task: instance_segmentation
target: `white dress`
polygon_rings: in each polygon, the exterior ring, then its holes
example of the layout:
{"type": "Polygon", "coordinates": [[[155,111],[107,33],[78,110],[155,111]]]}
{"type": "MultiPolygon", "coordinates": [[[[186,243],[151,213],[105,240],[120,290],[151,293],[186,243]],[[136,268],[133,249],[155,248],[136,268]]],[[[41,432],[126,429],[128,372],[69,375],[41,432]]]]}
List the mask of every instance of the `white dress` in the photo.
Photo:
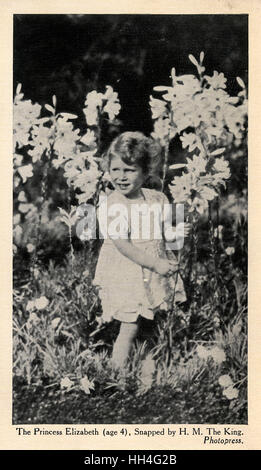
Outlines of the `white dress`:
{"type": "MultiPolygon", "coordinates": [[[[100,287],[99,295],[101,299],[103,312],[103,319],[106,323],[114,318],[123,322],[135,322],[139,315],[152,320],[154,316],[155,310],[169,308],[173,302],[183,302],[187,299],[182,280],[179,274],[175,274],[171,277],[163,276],[149,269],[142,267],[125,256],[117,249],[111,238],[106,237],[101,248],[95,274],[94,283],[100,287]]],[[[157,216],[152,214],[150,220],[150,234],[146,239],[137,236],[133,237],[133,227],[130,223],[131,216],[126,221],[126,237],[135,245],[153,257],[177,259],[172,251],[166,250],[164,238],[154,238],[155,234],[153,222],[157,224],[157,216]]],[[[163,206],[168,203],[166,196],[159,191],[143,188],[142,193],[148,208],[156,204],[163,206]]],[[[130,216],[132,201],[115,190],[107,198],[107,209],[113,204],[124,204],[130,216]]],[[[156,230],[162,230],[161,225],[156,230]]]]}

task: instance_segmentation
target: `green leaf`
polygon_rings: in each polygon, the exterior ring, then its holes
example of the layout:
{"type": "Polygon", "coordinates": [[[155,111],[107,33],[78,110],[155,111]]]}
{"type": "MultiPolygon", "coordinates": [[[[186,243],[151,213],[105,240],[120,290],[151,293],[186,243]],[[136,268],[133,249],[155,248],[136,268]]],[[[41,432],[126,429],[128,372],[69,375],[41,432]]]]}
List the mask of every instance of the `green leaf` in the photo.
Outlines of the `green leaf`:
{"type": "Polygon", "coordinates": [[[170,165],[169,168],[170,169],[178,169],[183,168],[187,166],[186,164],[172,164],[174,165],[170,165]]]}
{"type": "Polygon", "coordinates": [[[200,61],[201,65],[204,59],[204,53],[202,50],[200,53],[200,61]]]}
{"type": "Polygon", "coordinates": [[[67,214],[66,210],[62,209],[64,208],[58,207],[59,210],[61,214],[66,215],[64,216],[68,217],[68,212],[67,214]]]}
{"type": "Polygon", "coordinates": [[[70,227],[71,225],[68,219],[64,217],[61,217],[61,222],[63,222],[66,226],[70,227]]]}
{"type": "Polygon", "coordinates": [[[17,86],[16,91],[17,96],[20,92],[22,87],[22,85],[20,82],[17,86]]]}
{"type": "Polygon", "coordinates": [[[191,54],[189,54],[189,56],[188,56],[190,61],[197,67],[199,65],[195,57],[191,54]]]}
{"type": "Polygon", "coordinates": [[[212,156],[218,155],[224,153],[225,149],[226,148],[220,148],[218,149],[217,149],[210,153],[211,157],[212,156]]]}
{"type": "Polygon", "coordinates": [[[53,114],[55,114],[55,111],[53,107],[48,104],[45,104],[45,108],[53,114]]]}
{"type": "Polygon", "coordinates": [[[46,117],[42,118],[39,118],[37,122],[39,125],[39,123],[43,124],[50,121],[50,118],[46,117]]]}
{"type": "Polygon", "coordinates": [[[164,86],[157,86],[153,88],[155,91],[161,91],[159,92],[166,91],[170,91],[174,89],[172,87],[164,86]]]}
{"type": "Polygon", "coordinates": [[[69,113],[59,113],[59,115],[63,118],[67,120],[70,119],[77,119],[78,117],[77,115],[69,113]]]}
{"type": "Polygon", "coordinates": [[[174,81],[176,76],[176,71],[174,67],[171,69],[171,76],[174,81]]]}
{"type": "Polygon", "coordinates": [[[55,95],[53,95],[52,98],[52,102],[54,107],[56,107],[57,101],[57,99],[55,95]]]}
{"type": "Polygon", "coordinates": [[[236,77],[236,79],[239,85],[244,89],[245,87],[244,81],[239,77],[236,77]]]}

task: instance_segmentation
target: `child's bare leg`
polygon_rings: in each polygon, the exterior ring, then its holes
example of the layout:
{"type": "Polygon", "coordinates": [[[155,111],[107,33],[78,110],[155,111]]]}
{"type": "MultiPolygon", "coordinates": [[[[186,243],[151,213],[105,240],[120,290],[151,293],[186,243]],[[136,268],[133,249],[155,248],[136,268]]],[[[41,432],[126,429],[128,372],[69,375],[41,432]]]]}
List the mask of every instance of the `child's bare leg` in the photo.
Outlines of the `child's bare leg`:
{"type": "Polygon", "coordinates": [[[120,331],[118,336],[114,344],[112,356],[112,360],[113,364],[117,367],[123,367],[126,362],[128,357],[134,340],[137,334],[138,326],[136,322],[130,323],[126,323],[122,322],[120,327],[120,331]]]}

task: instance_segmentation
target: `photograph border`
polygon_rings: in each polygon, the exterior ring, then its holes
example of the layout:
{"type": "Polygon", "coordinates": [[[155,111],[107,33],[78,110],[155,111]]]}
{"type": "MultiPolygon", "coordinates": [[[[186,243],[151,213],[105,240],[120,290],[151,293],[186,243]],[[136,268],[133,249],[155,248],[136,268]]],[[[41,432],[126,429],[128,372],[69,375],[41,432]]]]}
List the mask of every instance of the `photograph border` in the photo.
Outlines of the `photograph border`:
{"type": "MultiPolygon", "coordinates": [[[[260,91],[258,86],[261,82],[260,54],[261,34],[260,21],[261,4],[260,0],[208,0],[198,1],[196,7],[194,1],[188,0],[184,2],[177,0],[156,2],[152,0],[142,1],[125,2],[119,7],[118,2],[101,0],[97,4],[80,0],[76,2],[68,1],[41,1],[17,0],[6,2],[2,0],[0,4],[1,14],[0,40],[1,48],[0,62],[2,71],[0,88],[2,109],[1,114],[1,133],[3,137],[1,147],[1,195],[0,199],[2,220],[1,255],[1,297],[3,308],[1,318],[0,367],[2,380],[1,401],[0,449],[10,450],[17,449],[33,450],[38,449],[80,450],[87,449],[156,449],[199,450],[260,450],[260,436],[261,406],[259,401],[261,370],[260,364],[261,336],[261,323],[259,309],[261,302],[259,286],[260,258],[260,205],[258,199],[260,192],[259,178],[261,170],[259,151],[261,147],[261,133],[259,129],[260,115],[260,91]],[[95,436],[76,436],[42,435],[34,436],[33,432],[19,434],[17,428],[22,427],[31,432],[36,425],[12,425],[12,203],[12,94],[12,74],[13,14],[118,14],[124,13],[133,14],[244,14],[249,14],[249,94],[250,98],[249,113],[249,175],[248,179],[249,195],[248,229],[249,233],[248,282],[249,286],[248,305],[248,376],[249,380],[248,391],[248,425],[233,425],[234,430],[243,430],[244,440],[240,448],[236,444],[227,446],[220,444],[210,447],[203,444],[201,436],[193,433],[193,428],[199,428],[204,435],[210,425],[185,425],[134,425],[119,424],[103,425],[38,425],[45,430],[72,427],[81,429],[85,427],[99,429],[99,439],[95,436]],[[163,439],[158,436],[147,438],[128,436],[136,427],[150,429],[175,428],[178,434],[185,427],[188,435],[173,439],[165,435],[163,439]],[[108,428],[119,431],[123,428],[127,429],[127,436],[108,437],[103,431],[108,428]]],[[[224,431],[225,425],[211,425],[215,428],[224,431]]]]}

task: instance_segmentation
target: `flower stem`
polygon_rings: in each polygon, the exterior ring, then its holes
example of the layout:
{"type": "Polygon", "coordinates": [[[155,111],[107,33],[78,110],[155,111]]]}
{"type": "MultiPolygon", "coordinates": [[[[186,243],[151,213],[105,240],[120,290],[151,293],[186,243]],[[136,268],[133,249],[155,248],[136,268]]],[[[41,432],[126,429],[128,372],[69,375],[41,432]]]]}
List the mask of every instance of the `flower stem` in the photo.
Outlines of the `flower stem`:
{"type": "Polygon", "coordinates": [[[164,147],[164,155],[163,168],[162,185],[162,189],[161,187],[162,192],[164,191],[166,175],[167,174],[168,162],[168,145],[170,144],[166,144],[164,147]]]}
{"type": "MultiPolygon", "coordinates": [[[[43,204],[46,198],[47,188],[47,184],[49,164],[49,158],[45,164],[44,162],[42,176],[40,188],[40,205],[38,213],[38,218],[36,227],[35,246],[32,258],[30,269],[30,275],[33,286],[36,280],[35,275],[35,270],[39,263],[38,252],[38,248],[40,243],[41,235],[41,231],[40,229],[42,221],[43,204]]],[[[43,155],[43,159],[44,161],[45,151],[43,155]]]]}
{"type": "Polygon", "coordinates": [[[197,270],[198,254],[198,248],[197,250],[198,242],[198,215],[196,211],[194,209],[192,217],[192,264],[191,268],[192,284],[192,296],[191,298],[192,312],[195,313],[196,301],[197,296],[198,292],[197,282],[198,268],[197,270]]]}
{"type": "Polygon", "coordinates": [[[212,262],[214,274],[213,279],[213,298],[214,304],[213,306],[215,310],[218,308],[219,292],[218,278],[217,269],[217,263],[216,259],[217,255],[216,248],[214,233],[214,227],[212,215],[212,206],[210,201],[209,200],[208,207],[208,214],[209,230],[210,250],[210,257],[212,262]]]}
{"type": "MultiPolygon", "coordinates": [[[[68,227],[69,240],[70,248],[70,255],[71,271],[71,275],[73,279],[74,277],[74,260],[75,258],[74,253],[74,249],[72,241],[72,229],[70,224],[68,227]]],[[[70,187],[68,187],[67,195],[68,199],[68,211],[70,214],[71,210],[71,198],[70,187]]]]}

